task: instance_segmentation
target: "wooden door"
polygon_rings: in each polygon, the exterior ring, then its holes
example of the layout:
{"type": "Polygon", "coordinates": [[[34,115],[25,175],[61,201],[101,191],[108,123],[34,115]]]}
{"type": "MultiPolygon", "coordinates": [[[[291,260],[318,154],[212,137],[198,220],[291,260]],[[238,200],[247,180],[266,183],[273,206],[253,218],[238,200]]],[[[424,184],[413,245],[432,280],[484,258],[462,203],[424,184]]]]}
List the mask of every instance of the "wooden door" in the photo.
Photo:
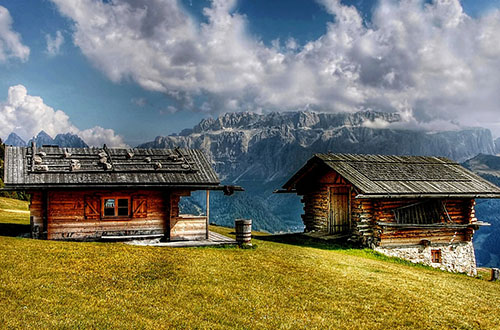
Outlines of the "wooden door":
{"type": "Polygon", "coordinates": [[[330,206],[328,224],[328,231],[330,234],[334,234],[346,232],[350,231],[350,209],[349,205],[350,201],[350,190],[348,186],[338,186],[330,188],[330,206]]]}

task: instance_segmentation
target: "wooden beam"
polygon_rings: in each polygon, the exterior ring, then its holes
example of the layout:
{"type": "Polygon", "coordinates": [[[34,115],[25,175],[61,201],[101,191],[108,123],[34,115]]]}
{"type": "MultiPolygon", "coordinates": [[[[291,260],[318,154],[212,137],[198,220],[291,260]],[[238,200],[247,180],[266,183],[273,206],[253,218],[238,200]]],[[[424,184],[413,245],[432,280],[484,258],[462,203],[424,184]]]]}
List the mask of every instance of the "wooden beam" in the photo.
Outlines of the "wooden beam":
{"type": "Polygon", "coordinates": [[[376,225],[388,227],[407,228],[466,228],[476,226],[488,226],[491,224],[484,222],[478,221],[478,222],[466,224],[446,223],[419,224],[410,224],[398,223],[378,221],[376,225]]]}

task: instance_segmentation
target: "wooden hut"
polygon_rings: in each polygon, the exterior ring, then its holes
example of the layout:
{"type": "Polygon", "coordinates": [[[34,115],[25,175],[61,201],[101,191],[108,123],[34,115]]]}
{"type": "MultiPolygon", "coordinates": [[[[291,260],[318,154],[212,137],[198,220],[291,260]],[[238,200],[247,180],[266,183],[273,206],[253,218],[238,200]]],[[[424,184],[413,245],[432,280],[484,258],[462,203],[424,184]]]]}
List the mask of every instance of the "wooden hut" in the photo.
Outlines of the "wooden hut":
{"type": "Polygon", "coordinates": [[[161,238],[165,240],[196,240],[208,238],[209,206],[209,190],[223,190],[229,194],[242,188],[229,186],[221,186],[218,177],[201,151],[188,149],[131,149],[97,148],[62,148],[51,146],[37,148],[32,144],[31,148],[6,146],[4,171],[5,187],[10,190],[23,190],[31,193],[30,218],[33,238],[57,240],[85,240],[110,239],[161,238]],[[207,190],[207,211],[205,216],[179,215],[179,201],[182,196],[188,196],[194,190],[207,190]]]}
{"type": "Polygon", "coordinates": [[[328,154],[316,154],[277,192],[294,193],[303,196],[304,210],[302,217],[306,234],[335,238],[344,238],[372,248],[387,255],[399,257],[452,271],[475,274],[476,268],[472,239],[474,232],[479,226],[488,225],[476,219],[474,210],[475,198],[500,198],[500,188],[469,171],[458,164],[445,158],[436,157],[328,154]]]}

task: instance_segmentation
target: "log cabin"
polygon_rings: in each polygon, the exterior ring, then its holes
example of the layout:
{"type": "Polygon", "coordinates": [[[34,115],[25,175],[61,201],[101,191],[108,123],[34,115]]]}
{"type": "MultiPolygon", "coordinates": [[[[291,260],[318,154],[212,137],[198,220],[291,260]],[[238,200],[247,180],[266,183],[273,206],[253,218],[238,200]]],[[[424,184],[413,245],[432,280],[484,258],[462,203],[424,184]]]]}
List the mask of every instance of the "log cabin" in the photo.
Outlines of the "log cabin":
{"type": "Polygon", "coordinates": [[[38,148],[32,143],[31,147],[18,147],[6,146],[5,151],[4,176],[5,189],[26,191],[31,194],[30,211],[31,234],[33,238],[56,240],[105,240],[159,238],[169,241],[182,240],[199,240],[208,238],[209,208],[209,190],[223,190],[227,195],[242,188],[233,186],[222,186],[215,172],[201,150],[185,149],[140,149],[96,148],[62,148],[55,146],[46,146],[38,148]],[[181,197],[190,195],[195,190],[207,190],[207,210],[205,216],[179,215],[179,201],[181,197]]]}
{"type": "Polygon", "coordinates": [[[454,272],[459,272],[476,275],[476,264],[472,240],[475,229],[489,224],[476,220],[474,207],[476,198],[500,198],[500,188],[469,171],[449,159],[438,157],[335,154],[329,153],[315,155],[276,192],[281,193],[295,193],[301,196],[304,207],[303,221],[307,235],[327,238],[344,239],[387,255],[401,258],[454,272]]]}

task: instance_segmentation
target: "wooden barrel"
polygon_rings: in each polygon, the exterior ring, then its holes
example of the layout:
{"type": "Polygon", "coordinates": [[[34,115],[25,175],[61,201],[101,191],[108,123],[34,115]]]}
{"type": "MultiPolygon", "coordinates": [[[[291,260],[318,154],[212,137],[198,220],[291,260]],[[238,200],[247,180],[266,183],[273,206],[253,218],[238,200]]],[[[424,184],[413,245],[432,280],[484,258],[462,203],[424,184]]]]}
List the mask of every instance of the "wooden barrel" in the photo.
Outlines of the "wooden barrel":
{"type": "Polygon", "coordinates": [[[236,239],[237,243],[241,245],[250,245],[251,243],[251,228],[252,220],[248,219],[236,219],[235,221],[235,225],[236,239]]]}
{"type": "Polygon", "coordinates": [[[491,279],[489,280],[494,281],[498,281],[500,277],[500,269],[496,268],[492,268],[491,271],[491,279]]]}

